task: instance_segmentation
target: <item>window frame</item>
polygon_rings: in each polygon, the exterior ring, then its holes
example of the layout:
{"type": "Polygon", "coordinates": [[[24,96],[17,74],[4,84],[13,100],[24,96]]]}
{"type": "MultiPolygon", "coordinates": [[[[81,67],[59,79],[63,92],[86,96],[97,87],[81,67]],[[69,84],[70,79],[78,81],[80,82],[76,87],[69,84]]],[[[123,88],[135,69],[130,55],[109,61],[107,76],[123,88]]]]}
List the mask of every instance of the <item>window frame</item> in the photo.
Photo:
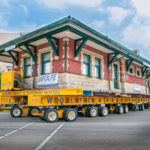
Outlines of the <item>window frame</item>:
{"type": "Polygon", "coordinates": [[[133,74],[133,68],[130,68],[129,71],[130,74],[133,74]],[[131,72],[131,70],[132,70],[132,71],[131,72]]]}
{"type": "Polygon", "coordinates": [[[87,54],[83,53],[83,65],[86,65],[88,69],[87,73],[88,71],[88,74],[86,76],[83,72],[83,75],[87,77],[91,77],[91,56],[87,54]],[[84,60],[84,56],[88,57],[89,60],[87,61],[89,62],[85,62],[84,60]]]}
{"type": "Polygon", "coordinates": [[[51,74],[49,73],[51,72],[47,73],[44,73],[44,66],[46,63],[50,63],[51,62],[50,57],[50,51],[42,53],[41,54],[41,75],[51,74]],[[49,54],[49,60],[45,60],[45,62],[43,58],[45,56],[42,56],[46,54],[49,54]]]}
{"type": "Polygon", "coordinates": [[[102,78],[101,75],[102,77],[101,72],[101,61],[103,60],[99,59],[101,58],[95,57],[95,78],[97,79],[101,79],[102,78]],[[98,78],[96,75],[96,69],[98,69],[99,73],[98,74],[98,78]],[[100,61],[99,62],[99,65],[96,64],[96,60],[100,61]]]}
{"type": "Polygon", "coordinates": [[[135,70],[134,66],[131,66],[129,69],[128,73],[131,75],[137,75],[135,74],[135,70]],[[133,71],[131,74],[130,69],[134,70],[133,71]]]}
{"type": "Polygon", "coordinates": [[[148,80],[147,85],[148,88],[150,88],[150,80],[148,80]]]}
{"type": "Polygon", "coordinates": [[[136,75],[137,77],[141,77],[141,73],[142,75],[141,71],[141,70],[142,69],[138,68],[136,70],[136,75]],[[138,73],[139,71],[139,75],[138,73]]]}
{"type": "MultiPolygon", "coordinates": [[[[29,76],[26,75],[26,67],[31,67],[31,57],[26,57],[24,58],[24,78],[28,78],[31,77],[31,74],[29,76]],[[26,59],[30,59],[30,64],[25,64],[25,61],[26,59]]],[[[30,68],[31,69],[31,68],[30,68]]],[[[30,70],[31,71],[31,70],[30,70]]]]}

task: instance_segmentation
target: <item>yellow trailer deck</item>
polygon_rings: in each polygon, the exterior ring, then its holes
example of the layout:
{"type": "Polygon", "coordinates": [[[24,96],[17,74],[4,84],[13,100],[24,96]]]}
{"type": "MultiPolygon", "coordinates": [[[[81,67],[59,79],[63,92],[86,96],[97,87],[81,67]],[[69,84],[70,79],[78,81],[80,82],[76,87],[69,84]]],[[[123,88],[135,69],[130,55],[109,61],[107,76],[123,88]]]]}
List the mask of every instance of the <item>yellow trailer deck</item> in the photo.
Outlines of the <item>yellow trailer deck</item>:
{"type": "Polygon", "coordinates": [[[90,117],[94,117],[98,115],[103,116],[107,116],[109,112],[116,112],[120,114],[128,112],[129,108],[133,110],[144,110],[144,105],[147,109],[149,102],[150,104],[150,98],[145,98],[123,97],[107,97],[87,96],[83,96],[83,89],[50,89],[46,90],[42,90],[20,91],[10,91],[0,92],[0,104],[2,105],[9,104],[14,105],[11,109],[11,116],[16,117],[20,117],[21,115],[38,116],[39,116],[49,122],[53,122],[58,120],[58,118],[63,118],[68,121],[73,121],[77,118],[77,114],[83,115],[87,115],[90,117]]]}
{"type": "Polygon", "coordinates": [[[1,90],[6,90],[0,92],[0,105],[13,105],[10,112],[12,117],[19,117],[23,115],[35,116],[39,116],[48,122],[56,122],[59,118],[63,118],[67,121],[75,121],[78,115],[86,115],[90,117],[102,116],[106,116],[110,113],[114,112],[119,114],[126,113],[130,110],[139,110],[143,111],[145,107],[147,109],[150,102],[150,98],[125,97],[109,97],[87,96],[83,96],[83,89],[78,88],[76,89],[55,89],[33,90],[22,90],[17,83],[17,80],[15,80],[15,74],[20,75],[22,78],[23,74],[15,71],[11,73],[5,73],[5,78],[2,79],[2,84],[1,90]],[[14,81],[9,82],[8,78],[14,81]],[[12,77],[6,78],[7,75],[12,77]]]}

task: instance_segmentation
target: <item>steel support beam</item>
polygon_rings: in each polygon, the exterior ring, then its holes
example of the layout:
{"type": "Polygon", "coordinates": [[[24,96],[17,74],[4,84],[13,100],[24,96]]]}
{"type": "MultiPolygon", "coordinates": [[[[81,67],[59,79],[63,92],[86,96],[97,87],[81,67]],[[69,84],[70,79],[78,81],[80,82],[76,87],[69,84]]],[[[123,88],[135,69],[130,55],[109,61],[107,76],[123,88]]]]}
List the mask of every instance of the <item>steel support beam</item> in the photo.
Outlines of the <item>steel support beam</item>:
{"type": "Polygon", "coordinates": [[[78,57],[80,52],[86,43],[87,42],[87,38],[84,38],[76,40],[75,39],[74,46],[75,57],[78,57]],[[78,48],[79,49],[76,49],[77,43],[80,41],[82,40],[82,42],[78,48]]]}
{"type": "Polygon", "coordinates": [[[55,38],[49,37],[51,36],[46,36],[46,38],[48,41],[48,42],[52,48],[54,52],[55,57],[56,56],[59,56],[59,40],[55,38]],[[52,40],[53,38],[56,42],[57,48],[55,46],[52,40]]]}

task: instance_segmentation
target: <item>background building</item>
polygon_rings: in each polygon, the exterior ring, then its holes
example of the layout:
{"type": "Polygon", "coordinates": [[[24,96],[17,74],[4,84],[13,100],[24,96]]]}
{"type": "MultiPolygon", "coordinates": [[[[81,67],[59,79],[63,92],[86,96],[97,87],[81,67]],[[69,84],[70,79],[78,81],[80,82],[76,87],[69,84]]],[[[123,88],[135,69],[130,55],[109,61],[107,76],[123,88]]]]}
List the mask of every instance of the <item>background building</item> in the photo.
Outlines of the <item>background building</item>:
{"type": "MultiPolygon", "coordinates": [[[[11,40],[16,38],[20,36],[20,34],[18,33],[0,33],[0,45],[11,40]]],[[[13,69],[13,63],[9,63],[6,61],[5,63],[5,59],[0,59],[0,72],[5,72],[9,71],[13,69]]]]}

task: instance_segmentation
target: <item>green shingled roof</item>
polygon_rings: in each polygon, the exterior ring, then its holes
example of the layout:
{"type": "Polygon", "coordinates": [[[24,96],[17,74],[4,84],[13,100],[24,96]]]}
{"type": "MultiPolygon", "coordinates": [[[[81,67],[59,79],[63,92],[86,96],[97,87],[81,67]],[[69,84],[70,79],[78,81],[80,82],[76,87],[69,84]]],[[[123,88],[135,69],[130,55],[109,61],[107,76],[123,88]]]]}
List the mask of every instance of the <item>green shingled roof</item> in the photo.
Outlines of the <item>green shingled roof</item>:
{"type": "Polygon", "coordinates": [[[65,26],[68,23],[72,24],[93,35],[97,37],[102,39],[107,42],[113,46],[114,46],[120,49],[126,53],[128,53],[128,55],[135,57],[141,61],[141,62],[145,62],[149,64],[150,64],[150,61],[136,54],[127,48],[118,43],[106,36],[96,31],[79,21],[74,18],[73,18],[69,16],[53,23],[42,28],[38,29],[34,31],[19,37],[15,39],[5,43],[1,45],[0,46],[0,53],[3,53],[5,48],[11,46],[11,45],[20,43],[29,38],[31,38],[37,34],[38,33],[43,32],[41,31],[51,30],[57,28],[58,28],[63,25],[65,26]]]}

